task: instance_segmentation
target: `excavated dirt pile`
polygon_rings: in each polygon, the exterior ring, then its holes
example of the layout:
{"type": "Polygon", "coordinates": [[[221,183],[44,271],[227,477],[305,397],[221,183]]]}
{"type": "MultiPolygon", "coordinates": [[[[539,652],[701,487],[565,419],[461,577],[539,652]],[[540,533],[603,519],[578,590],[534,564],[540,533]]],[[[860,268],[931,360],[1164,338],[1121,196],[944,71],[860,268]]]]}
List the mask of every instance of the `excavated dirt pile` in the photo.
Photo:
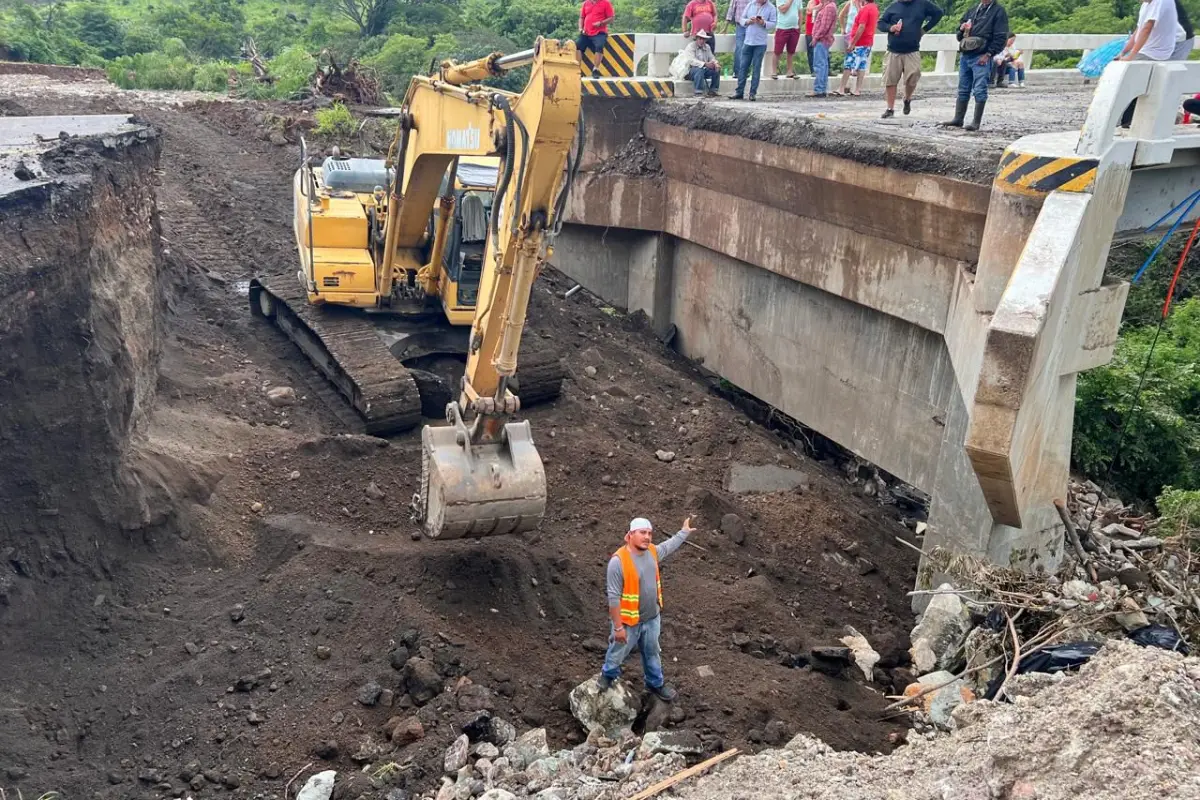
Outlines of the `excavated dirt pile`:
{"type": "Polygon", "coordinates": [[[1200,738],[1195,727],[1200,716],[1200,659],[1116,640],[1106,646],[1074,675],[1022,675],[1012,679],[1012,704],[980,701],[959,707],[954,713],[955,730],[951,734],[919,739],[883,758],[836,752],[812,737],[799,735],[783,748],[739,760],[678,793],[688,800],[734,800],[763,797],[797,800],[876,800],[883,798],[941,800],[945,798],[1026,800],[1200,798],[1200,738]]]}
{"type": "MultiPolygon", "coordinates": [[[[263,112],[302,117],[304,109],[245,103],[187,104],[187,99],[20,75],[0,86],[0,99],[29,114],[133,112],[160,134],[125,160],[96,155],[84,170],[95,182],[56,215],[3,216],[1,259],[0,499],[4,499],[0,664],[6,695],[0,723],[0,789],[30,797],[52,790],[88,798],[282,798],[325,769],[340,773],[336,798],[396,798],[439,789],[447,750],[480,712],[494,715],[518,736],[543,728],[551,752],[583,743],[586,734],[569,710],[568,691],[599,670],[607,632],[603,569],[630,518],[645,514],[668,536],[691,513],[699,531],[664,567],[666,672],[682,696],[650,722],[694,732],[703,753],[781,745],[802,730],[841,748],[886,752],[902,723],[879,719],[886,697],[907,685],[908,601],[917,565],[899,509],[853,491],[835,464],[807,460],[787,441],[753,424],[638,321],[604,305],[552,271],[542,276],[533,295],[529,335],[561,351],[570,370],[562,398],[527,410],[548,474],[549,512],[539,532],[478,542],[418,542],[407,505],[420,480],[419,431],[385,441],[366,437],[292,344],[248,312],[244,282],[254,274],[295,274],[291,182],[298,151],[245,134],[263,112]],[[883,656],[869,679],[835,653],[851,625],[883,656]],[[93,550],[124,542],[120,557],[102,561],[93,550]],[[46,569],[62,559],[97,569],[46,569]],[[275,403],[267,391],[285,386],[287,403],[275,403]],[[161,141],[161,160],[153,170],[152,141],[161,141]],[[124,475],[144,489],[127,495],[124,475]]],[[[641,695],[640,668],[631,660],[628,684],[641,695]]]]}

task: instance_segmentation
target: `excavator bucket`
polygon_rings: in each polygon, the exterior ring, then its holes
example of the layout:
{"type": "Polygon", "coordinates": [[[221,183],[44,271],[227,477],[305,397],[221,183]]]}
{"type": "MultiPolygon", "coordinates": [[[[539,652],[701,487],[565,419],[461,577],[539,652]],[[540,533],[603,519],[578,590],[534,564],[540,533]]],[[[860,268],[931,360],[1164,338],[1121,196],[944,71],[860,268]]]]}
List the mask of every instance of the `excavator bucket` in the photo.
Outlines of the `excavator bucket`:
{"type": "Polygon", "coordinates": [[[500,442],[472,445],[463,426],[424,426],[422,434],[422,494],[415,499],[426,536],[435,540],[511,534],[536,528],[544,517],[547,494],[544,467],[532,439],[529,421],[505,423],[500,442]]]}

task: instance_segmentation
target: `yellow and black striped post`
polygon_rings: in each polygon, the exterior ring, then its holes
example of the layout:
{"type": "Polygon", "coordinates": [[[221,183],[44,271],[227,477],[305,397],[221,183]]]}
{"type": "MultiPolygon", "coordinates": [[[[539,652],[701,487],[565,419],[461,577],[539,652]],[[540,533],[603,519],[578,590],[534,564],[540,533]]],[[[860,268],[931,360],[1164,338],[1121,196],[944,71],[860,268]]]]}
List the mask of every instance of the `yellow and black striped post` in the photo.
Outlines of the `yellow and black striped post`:
{"type": "Polygon", "coordinates": [[[1053,191],[1082,192],[1091,192],[1097,173],[1098,160],[1089,158],[1048,156],[1022,152],[1008,148],[1001,159],[993,185],[1002,191],[1030,196],[1043,196],[1053,191]]]}
{"type": "Polygon", "coordinates": [[[623,34],[610,34],[607,39],[607,43],[598,65],[596,63],[596,55],[590,50],[586,50],[582,55],[580,67],[584,77],[592,77],[593,67],[597,68],[601,78],[631,78],[635,76],[636,68],[634,34],[625,33],[623,34]]]}
{"type": "Polygon", "coordinates": [[[602,97],[652,99],[669,98],[674,96],[674,83],[670,80],[664,80],[644,78],[618,79],[596,79],[586,78],[582,81],[584,94],[602,97]]]}

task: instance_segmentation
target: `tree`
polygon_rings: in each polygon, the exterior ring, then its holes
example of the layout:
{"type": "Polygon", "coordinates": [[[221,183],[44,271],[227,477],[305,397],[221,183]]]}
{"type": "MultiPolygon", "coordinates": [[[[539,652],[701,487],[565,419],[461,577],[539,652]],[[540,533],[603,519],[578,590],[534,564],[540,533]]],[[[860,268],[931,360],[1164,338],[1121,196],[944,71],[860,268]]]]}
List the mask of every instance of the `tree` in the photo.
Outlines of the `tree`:
{"type": "Polygon", "coordinates": [[[383,34],[396,10],[398,0],[337,0],[335,7],[338,12],[351,20],[358,26],[360,37],[365,38],[383,34]]]}

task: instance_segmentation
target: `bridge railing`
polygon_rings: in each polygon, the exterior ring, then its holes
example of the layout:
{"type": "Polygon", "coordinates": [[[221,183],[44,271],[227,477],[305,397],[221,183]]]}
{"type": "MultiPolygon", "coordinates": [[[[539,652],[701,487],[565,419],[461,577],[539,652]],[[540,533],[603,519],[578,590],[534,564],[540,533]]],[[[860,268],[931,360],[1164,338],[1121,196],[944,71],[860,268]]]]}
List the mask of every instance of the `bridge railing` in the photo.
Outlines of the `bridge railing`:
{"type": "MultiPolygon", "coordinates": [[[[1117,38],[1119,34],[1035,34],[1017,34],[1015,46],[1021,50],[1027,73],[1032,71],[1033,57],[1037,51],[1081,51],[1085,54],[1117,38]]],[[[639,34],[633,34],[635,70],[640,71],[642,61],[646,61],[646,75],[650,77],[667,78],[671,60],[688,44],[688,38],[680,34],[639,34]]],[[[954,34],[927,34],[921,39],[920,52],[936,53],[935,73],[955,73],[958,42],[954,34]]],[[[733,53],[736,37],[731,34],[717,34],[714,38],[715,53],[733,53]]],[[[873,53],[886,53],[887,34],[876,34],[873,46],[873,53]]],[[[836,36],[833,48],[834,52],[845,52],[845,36],[836,36]]],[[[774,34],[768,36],[768,59],[773,52],[774,34]]],[[[803,35],[797,51],[804,52],[805,42],[803,35]]]]}

